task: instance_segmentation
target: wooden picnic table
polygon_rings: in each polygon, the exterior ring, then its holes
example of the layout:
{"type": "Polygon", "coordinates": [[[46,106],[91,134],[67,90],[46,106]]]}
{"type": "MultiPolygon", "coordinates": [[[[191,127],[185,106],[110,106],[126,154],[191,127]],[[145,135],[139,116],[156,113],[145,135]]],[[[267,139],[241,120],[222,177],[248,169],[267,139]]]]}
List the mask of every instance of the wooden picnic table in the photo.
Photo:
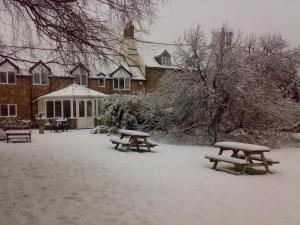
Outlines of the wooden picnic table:
{"type": "Polygon", "coordinates": [[[116,144],[115,149],[118,149],[118,146],[121,145],[127,148],[127,150],[128,150],[133,147],[137,149],[138,150],[140,150],[141,147],[146,147],[148,151],[151,151],[151,148],[157,146],[157,144],[151,142],[147,139],[150,137],[150,134],[143,132],[132,130],[119,129],[118,132],[120,136],[120,138],[112,138],[111,141],[114,144],[116,144]],[[128,141],[124,139],[124,137],[129,137],[128,141]]]}
{"type": "Polygon", "coordinates": [[[265,157],[264,153],[271,151],[268,147],[264,146],[250,144],[235,142],[216,142],[215,146],[220,148],[218,155],[206,155],[205,158],[208,158],[212,162],[214,162],[213,169],[220,170],[227,172],[231,172],[236,173],[227,169],[223,168],[216,169],[219,162],[225,162],[234,164],[236,167],[241,166],[240,174],[244,174],[246,169],[249,167],[255,167],[264,166],[266,173],[271,173],[269,166],[274,164],[279,163],[279,161],[273,160],[265,157]],[[232,151],[232,153],[229,157],[222,155],[224,151],[232,151]]]}

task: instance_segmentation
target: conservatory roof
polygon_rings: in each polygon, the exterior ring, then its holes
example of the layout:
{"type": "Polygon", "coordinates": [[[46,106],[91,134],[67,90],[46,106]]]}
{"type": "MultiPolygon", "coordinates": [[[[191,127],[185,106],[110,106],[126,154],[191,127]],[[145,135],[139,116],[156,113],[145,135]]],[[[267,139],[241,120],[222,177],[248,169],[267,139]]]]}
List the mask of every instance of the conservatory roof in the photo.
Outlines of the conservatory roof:
{"type": "Polygon", "coordinates": [[[78,97],[89,98],[99,98],[109,96],[107,95],[97,91],[95,91],[79,85],[77,84],[72,84],[68,86],[59,90],[53,92],[39,97],[37,100],[43,99],[60,98],[74,98],[78,97]]]}

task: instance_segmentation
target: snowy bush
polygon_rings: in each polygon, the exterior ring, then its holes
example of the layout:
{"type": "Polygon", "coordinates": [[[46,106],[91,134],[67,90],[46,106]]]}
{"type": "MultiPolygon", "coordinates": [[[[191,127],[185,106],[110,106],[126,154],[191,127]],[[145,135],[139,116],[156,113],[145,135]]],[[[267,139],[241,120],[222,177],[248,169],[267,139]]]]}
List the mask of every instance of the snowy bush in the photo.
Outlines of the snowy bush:
{"type": "Polygon", "coordinates": [[[110,127],[114,130],[116,130],[119,128],[131,129],[150,130],[155,128],[157,123],[156,115],[156,111],[152,103],[152,99],[148,95],[144,94],[140,94],[138,95],[112,95],[105,99],[102,103],[100,107],[100,115],[101,115],[99,119],[101,124],[110,127]]]}
{"type": "Polygon", "coordinates": [[[108,133],[112,130],[107,126],[105,126],[101,125],[103,126],[98,126],[94,128],[89,132],[93,134],[99,134],[108,133]]]}

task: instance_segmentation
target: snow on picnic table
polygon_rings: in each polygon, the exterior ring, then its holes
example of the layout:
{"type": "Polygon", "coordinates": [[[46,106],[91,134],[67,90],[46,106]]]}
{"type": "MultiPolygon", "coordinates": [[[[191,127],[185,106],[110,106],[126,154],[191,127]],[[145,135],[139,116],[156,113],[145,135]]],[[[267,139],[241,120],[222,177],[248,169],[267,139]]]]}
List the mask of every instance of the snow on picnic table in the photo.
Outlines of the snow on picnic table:
{"type": "Polygon", "coordinates": [[[160,144],[155,148],[153,153],[121,152],[113,149],[108,136],[89,134],[87,130],[56,133],[46,132],[44,136],[33,132],[32,143],[8,143],[0,142],[0,225],[67,225],[71,224],[82,225],[116,225],[120,224],[137,225],[275,225],[300,225],[300,194],[300,168],[299,164],[300,150],[295,149],[276,150],[266,154],[270,158],[278,159],[281,163],[270,168],[277,173],[271,175],[243,176],[237,176],[210,169],[211,164],[203,155],[216,153],[217,149],[212,147],[192,146],[180,146],[160,144]]]}

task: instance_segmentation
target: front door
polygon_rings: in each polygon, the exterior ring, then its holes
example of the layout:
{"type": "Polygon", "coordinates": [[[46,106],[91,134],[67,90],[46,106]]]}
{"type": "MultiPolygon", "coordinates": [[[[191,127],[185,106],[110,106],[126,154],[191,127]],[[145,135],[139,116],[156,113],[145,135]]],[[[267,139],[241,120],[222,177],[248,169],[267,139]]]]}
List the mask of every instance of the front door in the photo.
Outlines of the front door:
{"type": "Polygon", "coordinates": [[[88,100],[89,101],[85,101],[81,100],[80,102],[79,100],[79,116],[77,119],[77,129],[92,128],[94,128],[94,120],[92,110],[93,109],[92,105],[92,101],[88,100]]]}

